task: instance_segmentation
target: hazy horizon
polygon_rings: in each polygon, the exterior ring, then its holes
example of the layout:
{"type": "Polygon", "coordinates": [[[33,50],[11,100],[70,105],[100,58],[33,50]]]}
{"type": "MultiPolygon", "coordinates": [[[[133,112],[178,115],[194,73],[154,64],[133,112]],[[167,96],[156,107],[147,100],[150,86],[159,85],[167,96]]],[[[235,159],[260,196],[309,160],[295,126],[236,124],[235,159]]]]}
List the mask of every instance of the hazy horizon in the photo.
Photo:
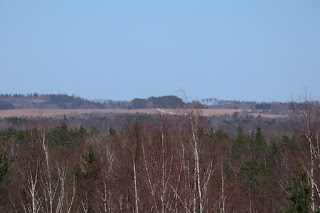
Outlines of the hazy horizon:
{"type": "Polygon", "coordinates": [[[316,99],[320,99],[320,85],[318,81],[320,74],[320,1],[313,0],[309,1],[288,0],[282,1],[200,1],[141,1],[137,2],[127,1],[56,1],[52,2],[34,1],[13,1],[5,0],[0,2],[0,58],[1,82],[0,93],[64,93],[90,99],[130,100],[134,98],[146,98],[151,96],[178,95],[181,88],[190,99],[216,98],[227,100],[254,101],[278,101],[285,102],[298,97],[306,87],[316,99]]]}
{"type": "Polygon", "coordinates": [[[210,97],[196,98],[188,96],[183,92],[185,91],[180,91],[175,94],[169,94],[157,95],[145,96],[147,97],[138,96],[131,99],[113,99],[101,97],[102,98],[90,98],[75,94],[61,93],[43,93],[39,92],[23,93],[0,93],[1,94],[6,95],[4,94],[13,95],[22,95],[26,96],[35,94],[35,93],[39,95],[64,95],[73,96],[89,100],[90,101],[109,101],[107,100],[116,101],[131,101],[136,98],[143,99],[147,99],[151,97],[175,96],[181,99],[186,102],[199,101],[201,102],[202,100],[211,99],[216,99],[222,101],[231,101],[252,102],[264,102],[268,103],[277,102],[286,103],[294,101],[298,101],[302,100],[303,101],[307,94],[307,96],[308,100],[312,100],[319,101],[319,99],[318,99],[312,95],[312,92],[308,90],[305,90],[293,98],[292,96],[291,99],[283,101],[272,100],[268,101],[262,100],[250,100],[230,99],[218,98],[214,97],[210,97]]]}

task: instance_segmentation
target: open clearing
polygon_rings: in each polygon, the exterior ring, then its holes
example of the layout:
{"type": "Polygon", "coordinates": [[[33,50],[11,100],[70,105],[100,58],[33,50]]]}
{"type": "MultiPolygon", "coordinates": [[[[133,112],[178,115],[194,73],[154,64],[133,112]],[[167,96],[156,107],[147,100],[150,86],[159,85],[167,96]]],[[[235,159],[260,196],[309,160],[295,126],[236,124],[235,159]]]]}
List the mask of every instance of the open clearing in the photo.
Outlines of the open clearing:
{"type": "MultiPolygon", "coordinates": [[[[132,110],[124,109],[15,109],[13,110],[0,110],[0,117],[4,118],[9,117],[55,117],[65,115],[69,115],[92,114],[106,114],[110,113],[123,114],[137,114],[135,113],[144,114],[159,114],[163,113],[170,114],[185,114],[186,112],[185,110],[177,109],[130,109],[132,110]]],[[[235,112],[243,112],[242,110],[228,109],[200,109],[200,113],[205,116],[224,115],[231,115],[235,112]]],[[[251,115],[256,116],[260,115],[263,117],[274,118],[287,117],[283,115],[268,114],[248,113],[251,115]]]]}

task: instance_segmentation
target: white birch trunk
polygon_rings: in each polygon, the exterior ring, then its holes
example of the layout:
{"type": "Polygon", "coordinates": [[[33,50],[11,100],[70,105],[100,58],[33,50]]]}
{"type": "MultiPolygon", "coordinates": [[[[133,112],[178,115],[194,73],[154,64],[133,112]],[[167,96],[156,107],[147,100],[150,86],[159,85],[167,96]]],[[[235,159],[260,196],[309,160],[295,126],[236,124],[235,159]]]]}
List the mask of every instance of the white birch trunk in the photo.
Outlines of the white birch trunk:
{"type": "Polygon", "coordinates": [[[310,142],[310,168],[311,166],[310,170],[311,188],[311,208],[313,212],[315,212],[315,208],[314,195],[314,180],[313,182],[314,178],[314,157],[312,148],[312,144],[310,142]]]}
{"type": "MultiPolygon", "coordinates": [[[[200,172],[200,162],[199,164],[200,159],[199,158],[198,143],[197,139],[194,125],[193,120],[191,120],[192,136],[194,152],[195,162],[195,185],[196,185],[194,194],[198,193],[199,201],[199,212],[201,213],[203,212],[202,197],[201,187],[200,172]]],[[[195,119],[197,119],[196,117],[195,119]]],[[[194,199],[195,201],[195,198],[194,199]]],[[[195,209],[194,210],[195,212],[195,209]]]]}
{"type": "Polygon", "coordinates": [[[38,178],[39,161],[37,160],[35,175],[32,174],[31,167],[29,163],[29,176],[28,180],[29,184],[29,191],[31,199],[31,209],[32,213],[36,213],[40,210],[41,204],[40,206],[40,201],[37,197],[37,191],[36,193],[37,187],[38,178]]]}
{"type": "Polygon", "coordinates": [[[221,213],[225,213],[225,201],[226,197],[224,191],[224,180],[225,182],[224,173],[224,169],[223,164],[222,162],[221,181],[221,204],[222,202],[221,206],[222,205],[220,209],[220,211],[221,213]]]}
{"type": "Polygon", "coordinates": [[[137,213],[139,212],[138,207],[138,192],[137,183],[137,179],[136,164],[134,156],[133,158],[133,164],[134,180],[134,184],[135,200],[135,212],[137,213]]]}

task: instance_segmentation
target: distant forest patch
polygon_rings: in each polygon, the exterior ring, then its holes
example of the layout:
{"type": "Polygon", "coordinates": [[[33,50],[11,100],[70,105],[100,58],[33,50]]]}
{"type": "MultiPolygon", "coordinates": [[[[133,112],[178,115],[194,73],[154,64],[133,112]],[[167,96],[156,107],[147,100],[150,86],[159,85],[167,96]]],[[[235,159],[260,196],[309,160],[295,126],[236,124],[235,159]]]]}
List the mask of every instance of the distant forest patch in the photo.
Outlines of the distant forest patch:
{"type": "Polygon", "coordinates": [[[18,94],[0,94],[0,109],[4,110],[7,109],[29,109],[33,108],[40,109],[130,109],[151,109],[155,108],[172,109],[199,108],[204,109],[240,109],[245,110],[251,113],[266,113],[280,115],[286,115],[290,109],[291,103],[285,102],[286,103],[278,102],[262,102],[230,100],[219,100],[214,98],[210,98],[199,100],[193,100],[190,102],[186,102],[177,96],[173,95],[169,95],[157,97],[141,98],[135,98],[131,101],[125,100],[120,101],[114,100],[106,100],[102,99],[96,100],[90,100],[73,95],[61,94],[43,94],[34,93],[26,95],[18,94]]]}
{"type": "Polygon", "coordinates": [[[0,110],[4,110],[13,109],[15,108],[13,104],[9,102],[1,101],[0,102],[0,110]]]}
{"type": "Polygon", "coordinates": [[[170,95],[171,96],[152,97],[150,97],[146,99],[136,98],[132,100],[132,107],[133,109],[144,108],[179,108],[183,107],[185,103],[181,99],[176,96],[170,95]]]}
{"type": "Polygon", "coordinates": [[[131,101],[122,101],[104,100],[94,101],[86,99],[73,95],[72,96],[65,94],[40,94],[35,93],[26,95],[20,94],[0,94],[0,109],[13,109],[15,108],[20,109],[29,108],[52,109],[128,109],[151,108],[179,108],[183,107],[185,103],[181,99],[176,96],[171,95],[158,97],[151,97],[146,99],[136,98],[131,101]]]}

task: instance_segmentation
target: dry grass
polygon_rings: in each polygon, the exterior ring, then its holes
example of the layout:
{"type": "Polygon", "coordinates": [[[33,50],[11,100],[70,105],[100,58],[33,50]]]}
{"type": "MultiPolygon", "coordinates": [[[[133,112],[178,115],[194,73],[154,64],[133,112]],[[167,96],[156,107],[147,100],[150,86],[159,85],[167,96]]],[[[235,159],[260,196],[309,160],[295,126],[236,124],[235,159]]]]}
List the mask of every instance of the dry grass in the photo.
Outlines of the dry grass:
{"type": "Polygon", "coordinates": [[[287,115],[283,115],[271,114],[264,114],[254,113],[250,113],[250,115],[252,115],[256,117],[260,115],[261,117],[270,118],[284,118],[289,117],[287,115]]]}
{"type": "MultiPolygon", "coordinates": [[[[134,114],[138,113],[143,114],[157,114],[161,113],[174,114],[184,114],[187,112],[182,110],[166,109],[134,109],[130,110],[126,109],[15,109],[13,110],[0,110],[0,117],[4,118],[7,117],[52,117],[64,115],[91,114],[91,113],[100,114],[112,113],[121,114],[134,114]]],[[[223,115],[228,114],[226,115],[231,115],[235,112],[242,112],[242,110],[228,109],[200,109],[202,115],[206,116],[223,115]]],[[[264,114],[260,114],[263,117],[274,118],[285,117],[284,115],[264,114]]],[[[251,113],[249,115],[258,116],[259,114],[255,113],[251,113]]]]}

